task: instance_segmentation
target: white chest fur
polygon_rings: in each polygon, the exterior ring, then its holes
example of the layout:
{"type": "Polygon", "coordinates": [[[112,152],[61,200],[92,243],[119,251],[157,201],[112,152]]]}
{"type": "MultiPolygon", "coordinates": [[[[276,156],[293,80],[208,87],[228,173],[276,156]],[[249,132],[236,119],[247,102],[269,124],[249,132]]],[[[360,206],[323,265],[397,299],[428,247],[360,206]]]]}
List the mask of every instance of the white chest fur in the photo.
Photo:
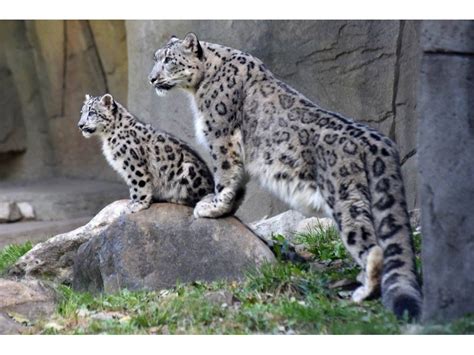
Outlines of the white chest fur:
{"type": "Polygon", "coordinates": [[[105,157],[108,162],[112,168],[118,172],[125,180],[127,175],[125,171],[122,167],[122,159],[118,158],[114,158],[114,152],[111,146],[105,139],[102,145],[102,150],[105,157]]]}
{"type": "Polygon", "coordinates": [[[207,146],[207,141],[204,132],[205,126],[205,122],[204,118],[202,114],[199,110],[196,104],[194,97],[190,93],[189,97],[190,101],[190,105],[192,112],[194,120],[195,130],[196,140],[197,138],[198,143],[204,146],[207,146]]]}

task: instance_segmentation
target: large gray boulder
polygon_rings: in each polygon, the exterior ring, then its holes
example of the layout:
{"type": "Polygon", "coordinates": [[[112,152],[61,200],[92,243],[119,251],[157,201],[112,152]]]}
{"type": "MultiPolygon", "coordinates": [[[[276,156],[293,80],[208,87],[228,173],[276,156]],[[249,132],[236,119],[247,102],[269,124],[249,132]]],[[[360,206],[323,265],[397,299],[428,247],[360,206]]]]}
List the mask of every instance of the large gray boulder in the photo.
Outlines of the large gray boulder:
{"type": "Polygon", "coordinates": [[[183,282],[198,280],[237,279],[243,275],[248,268],[258,267],[261,263],[275,261],[274,256],[266,244],[235,217],[216,219],[195,219],[192,215],[192,208],[168,203],[154,204],[148,209],[132,215],[126,215],[125,210],[129,200],[118,200],[105,207],[87,224],[70,232],[58,235],[38,244],[16,262],[9,270],[10,275],[14,276],[36,278],[46,278],[58,283],[74,284],[78,289],[94,291],[102,290],[111,291],[124,287],[131,289],[153,289],[176,285],[177,280],[183,282]]]}
{"type": "Polygon", "coordinates": [[[88,240],[98,235],[123,213],[129,200],[118,200],[102,209],[92,220],[85,225],[66,233],[62,233],[34,246],[31,250],[20,258],[9,270],[9,274],[13,276],[41,278],[47,278],[59,283],[64,283],[68,284],[72,283],[72,267],[75,255],[79,247],[88,240]]]}
{"type": "Polygon", "coordinates": [[[178,282],[226,280],[234,280],[242,278],[246,271],[275,260],[273,253],[263,242],[235,217],[216,219],[194,219],[192,208],[180,205],[162,203],[152,205],[149,209],[130,215],[122,215],[98,235],[82,245],[75,256],[74,264],[73,285],[76,290],[95,292],[115,292],[124,288],[131,290],[154,290],[172,287],[178,282]]]}

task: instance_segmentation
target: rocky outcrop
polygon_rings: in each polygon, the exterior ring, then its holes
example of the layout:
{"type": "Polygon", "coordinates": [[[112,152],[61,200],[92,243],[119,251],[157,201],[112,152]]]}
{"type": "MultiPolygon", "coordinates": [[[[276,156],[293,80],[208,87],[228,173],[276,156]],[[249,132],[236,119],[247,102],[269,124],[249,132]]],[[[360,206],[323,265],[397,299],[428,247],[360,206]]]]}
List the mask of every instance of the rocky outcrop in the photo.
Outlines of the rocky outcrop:
{"type": "Polygon", "coordinates": [[[192,208],[173,204],[153,204],[149,209],[133,214],[121,216],[100,233],[97,237],[91,239],[80,247],[74,259],[73,285],[75,289],[93,292],[115,292],[124,288],[131,290],[154,290],[172,287],[179,282],[234,280],[242,278],[246,271],[275,260],[273,254],[267,246],[243,224],[234,217],[215,219],[194,219],[192,208]]]}
{"type": "Polygon", "coordinates": [[[10,275],[43,278],[48,278],[60,283],[74,284],[76,288],[81,290],[114,292],[121,288],[136,289],[156,289],[173,286],[178,282],[188,282],[198,280],[236,279],[243,276],[246,270],[274,260],[273,252],[263,242],[235,217],[216,219],[195,219],[192,214],[192,208],[173,204],[153,204],[149,209],[130,215],[123,214],[129,200],[119,200],[106,207],[87,224],[71,232],[59,235],[37,245],[17,261],[9,270],[10,275]]]}
{"type": "Polygon", "coordinates": [[[75,255],[79,247],[88,240],[99,235],[102,231],[122,214],[129,200],[119,200],[109,205],[100,211],[89,223],[70,232],[55,236],[42,243],[37,244],[27,253],[20,258],[9,270],[10,275],[26,277],[47,278],[51,279],[58,283],[72,284],[72,268],[75,255]]]}

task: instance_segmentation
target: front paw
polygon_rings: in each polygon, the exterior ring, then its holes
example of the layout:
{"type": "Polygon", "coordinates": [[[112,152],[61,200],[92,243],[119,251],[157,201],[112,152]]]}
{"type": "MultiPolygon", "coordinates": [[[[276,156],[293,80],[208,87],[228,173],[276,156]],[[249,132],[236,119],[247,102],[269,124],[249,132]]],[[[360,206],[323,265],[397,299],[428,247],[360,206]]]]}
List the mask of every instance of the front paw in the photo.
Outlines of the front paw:
{"type": "Polygon", "coordinates": [[[212,193],[211,193],[207,195],[202,198],[199,202],[200,203],[204,202],[208,203],[212,203],[215,199],[216,195],[212,193]]]}
{"type": "Polygon", "coordinates": [[[360,303],[369,297],[370,293],[368,289],[364,286],[360,286],[353,292],[351,297],[354,302],[356,303],[360,303]]]}
{"type": "Polygon", "coordinates": [[[127,206],[127,207],[124,212],[128,214],[130,214],[135,213],[148,208],[149,206],[145,204],[134,201],[130,201],[127,206]]]}
{"type": "Polygon", "coordinates": [[[193,213],[195,218],[214,218],[219,217],[226,213],[227,211],[218,205],[215,201],[215,196],[212,194],[206,196],[200,201],[196,205],[193,213]]]}

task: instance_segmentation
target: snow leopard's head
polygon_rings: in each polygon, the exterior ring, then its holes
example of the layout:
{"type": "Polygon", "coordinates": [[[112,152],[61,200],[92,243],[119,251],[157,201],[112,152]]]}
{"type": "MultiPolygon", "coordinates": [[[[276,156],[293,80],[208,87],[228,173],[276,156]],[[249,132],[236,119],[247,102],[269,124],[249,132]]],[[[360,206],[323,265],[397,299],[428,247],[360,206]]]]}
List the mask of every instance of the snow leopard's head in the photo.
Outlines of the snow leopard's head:
{"type": "Polygon", "coordinates": [[[87,95],[85,96],[85,100],[81,110],[81,117],[78,123],[78,126],[84,137],[88,138],[94,135],[99,135],[107,131],[114,119],[117,106],[111,94],[106,94],[100,97],[94,97],[87,95]]]}
{"type": "Polygon", "coordinates": [[[148,78],[151,84],[159,96],[165,96],[172,88],[179,88],[193,90],[202,79],[204,66],[203,61],[203,50],[195,33],[188,33],[182,41],[173,35],[166,45],[156,51],[153,56],[154,64],[148,78]]]}

